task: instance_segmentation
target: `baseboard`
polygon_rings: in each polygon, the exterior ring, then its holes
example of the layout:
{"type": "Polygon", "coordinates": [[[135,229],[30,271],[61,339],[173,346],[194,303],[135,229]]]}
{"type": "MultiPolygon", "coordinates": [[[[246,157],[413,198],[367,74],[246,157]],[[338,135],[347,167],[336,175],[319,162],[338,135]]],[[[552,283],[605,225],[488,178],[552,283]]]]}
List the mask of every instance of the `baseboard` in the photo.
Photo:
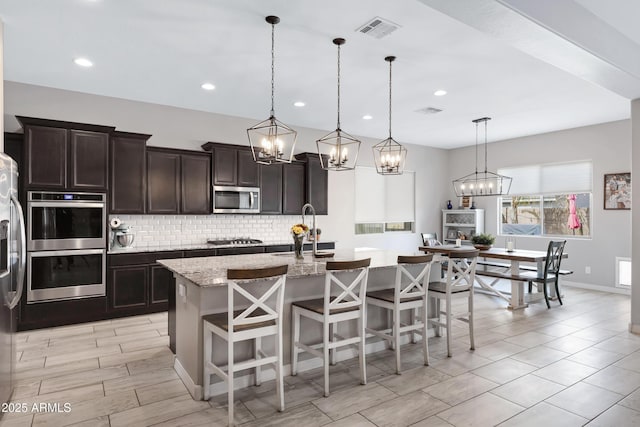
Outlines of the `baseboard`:
{"type": "Polygon", "coordinates": [[[585,289],[617,294],[630,295],[631,292],[630,289],[616,288],[616,287],[587,284],[563,280],[561,282],[561,286],[567,286],[577,288],[585,289]]]}
{"type": "Polygon", "coordinates": [[[191,395],[195,400],[203,400],[203,390],[201,385],[195,384],[190,376],[181,364],[179,360],[176,357],[174,363],[174,368],[176,372],[191,395]]]}
{"type": "Polygon", "coordinates": [[[629,326],[629,331],[634,334],[640,334],[640,324],[634,324],[630,323],[629,326]]]}

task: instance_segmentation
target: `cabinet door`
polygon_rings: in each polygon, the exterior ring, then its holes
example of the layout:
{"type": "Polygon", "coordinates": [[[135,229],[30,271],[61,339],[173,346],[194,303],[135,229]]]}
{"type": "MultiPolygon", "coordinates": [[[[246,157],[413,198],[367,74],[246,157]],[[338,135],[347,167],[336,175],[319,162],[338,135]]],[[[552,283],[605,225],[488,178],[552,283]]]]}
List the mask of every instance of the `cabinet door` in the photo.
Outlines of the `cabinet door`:
{"type": "Polygon", "coordinates": [[[301,209],[305,202],[305,164],[295,164],[285,164],[283,168],[283,206],[282,213],[296,215],[301,213],[301,209]]]}
{"type": "Polygon", "coordinates": [[[266,214],[282,214],[282,189],[283,165],[260,165],[260,180],[261,184],[260,189],[261,205],[261,213],[266,214]]]}
{"type": "Polygon", "coordinates": [[[246,254],[265,253],[265,246],[256,246],[254,247],[245,247],[225,248],[221,248],[217,249],[217,253],[219,256],[226,255],[237,255],[246,254]]]}
{"type": "Polygon", "coordinates": [[[321,163],[319,157],[315,156],[308,156],[306,168],[307,166],[306,176],[307,180],[306,185],[306,195],[307,201],[313,205],[317,215],[324,215],[328,214],[328,175],[327,171],[321,167],[321,163]]]}
{"type": "Polygon", "coordinates": [[[70,132],[70,144],[69,185],[71,188],[79,190],[106,190],[107,186],[108,154],[108,134],[99,132],[72,130],[70,132]]]}
{"type": "Polygon", "coordinates": [[[260,165],[254,161],[252,152],[248,150],[239,149],[237,155],[237,185],[247,187],[258,187],[260,184],[260,174],[259,176],[260,165]]]}
{"type": "Polygon", "coordinates": [[[160,265],[152,265],[150,268],[150,300],[149,298],[150,305],[163,304],[168,304],[168,294],[171,283],[175,280],[172,273],[167,269],[160,265]]]}
{"type": "Polygon", "coordinates": [[[66,185],[67,161],[67,138],[68,132],[66,129],[38,126],[26,126],[25,131],[26,154],[27,170],[28,174],[26,183],[28,187],[33,188],[40,188],[38,187],[65,189],[66,185]]]}
{"type": "Polygon", "coordinates": [[[123,213],[138,214],[145,214],[146,186],[146,140],[138,138],[118,137],[112,137],[110,144],[110,213],[119,214],[123,213]]]}
{"type": "Polygon", "coordinates": [[[238,149],[232,148],[216,147],[213,152],[213,175],[214,185],[224,185],[233,186],[237,185],[237,181],[236,177],[237,171],[237,157],[238,149]]]}
{"type": "Polygon", "coordinates": [[[181,154],[181,213],[188,214],[208,214],[212,212],[211,195],[211,155],[195,155],[181,154]]]}
{"type": "Polygon", "coordinates": [[[109,268],[109,274],[107,292],[110,309],[124,309],[145,307],[147,304],[148,272],[148,267],[144,265],[142,266],[118,267],[109,268]]]}
{"type": "Polygon", "coordinates": [[[180,205],[180,155],[172,152],[157,151],[147,150],[147,213],[166,214],[178,213],[180,205]]]}

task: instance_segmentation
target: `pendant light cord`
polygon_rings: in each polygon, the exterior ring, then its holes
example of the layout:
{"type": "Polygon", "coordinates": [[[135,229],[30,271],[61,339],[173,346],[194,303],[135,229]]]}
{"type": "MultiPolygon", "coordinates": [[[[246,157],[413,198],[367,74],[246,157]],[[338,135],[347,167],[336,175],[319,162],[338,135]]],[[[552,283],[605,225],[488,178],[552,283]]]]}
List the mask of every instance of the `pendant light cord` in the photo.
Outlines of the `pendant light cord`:
{"type": "Polygon", "coordinates": [[[478,173],[478,123],[477,121],[475,122],[476,128],[476,135],[475,142],[476,140],[475,147],[475,170],[476,176],[478,173]]]}
{"type": "Polygon", "coordinates": [[[484,129],[485,133],[484,137],[485,143],[485,170],[484,168],[485,175],[485,177],[488,170],[487,165],[487,121],[489,120],[485,120],[484,125],[484,129]]]}
{"type": "Polygon", "coordinates": [[[340,83],[341,85],[340,78],[341,73],[340,60],[340,45],[338,45],[337,62],[337,129],[340,129],[341,126],[340,121],[340,83]]]}
{"type": "Polygon", "coordinates": [[[275,69],[275,52],[274,48],[275,42],[275,24],[272,23],[271,48],[271,110],[270,114],[272,118],[275,115],[274,110],[274,97],[275,85],[274,81],[275,69]]]}
{"type": "Polygon", "coordinates": [[[392,60],[390,60],[389,63],[389,113],[388,111],[389,117],[389,139],[393,138],[392,137],[391,122],[392,124],[392,60]]]}

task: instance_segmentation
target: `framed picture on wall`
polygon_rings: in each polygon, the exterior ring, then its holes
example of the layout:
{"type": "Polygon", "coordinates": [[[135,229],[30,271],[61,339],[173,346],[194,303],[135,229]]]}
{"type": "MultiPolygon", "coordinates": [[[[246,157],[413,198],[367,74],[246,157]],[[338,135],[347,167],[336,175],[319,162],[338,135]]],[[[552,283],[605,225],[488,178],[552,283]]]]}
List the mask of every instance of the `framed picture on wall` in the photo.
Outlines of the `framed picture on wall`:
{"type": "Polygon", "coordinates": [[[604,209],[609,210],[627,210],[631,209],[631,172],[627,172],[621,173],[604,174],[604,209]]]}

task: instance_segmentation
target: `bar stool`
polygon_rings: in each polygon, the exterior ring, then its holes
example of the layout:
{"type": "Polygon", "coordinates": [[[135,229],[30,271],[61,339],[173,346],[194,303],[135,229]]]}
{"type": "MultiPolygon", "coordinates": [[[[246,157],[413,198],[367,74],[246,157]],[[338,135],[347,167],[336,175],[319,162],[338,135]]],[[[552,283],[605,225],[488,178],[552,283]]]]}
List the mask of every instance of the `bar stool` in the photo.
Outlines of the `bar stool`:
{"type": "Polygon", "coordinates": [[[452,320],[456,319],[469,324],[470,350],[475,350],[474,340],[473,315],[473,287],[478,254],[479,250],[468,250],[451,251],[448,255],[446,282],[430,282],[428,288],[428,297],[435,299],[435,313],[438,317],[432,317],[428,320],[430,324],[436,325],[436,336],[440,336],[442,327],[446,328],[447,348],[447,355],[451,358],[451,328],[452,320]],[[466,312],[454,314],[452,310],[452,302],[453,298],[467,298],[468,305],[466,312]],[[445,310],[441,312],[440,305],[441,300],[445,302],[445,310]],[[444,320],[441,320],[441,315],[444,315],[444,320]]]}
{"type": "Polygon", "coordinates": [[[228,403],[229,425],[234,425],[234,372],[255,368],[255,384],[260,386],[260,367],[268,364],[273,365],[276,373],[276,385],[280,411],[284,411],[283,367],[282,316],[287,265],[254,269],[227,269],[228,289],[228,306],[231,311],[203,316],[203,342],[204,356],[203,377],[204,399],[209,400],[211,375],[215,374],[226,382],[228,390],[228,403]],[[215,364],[212,357],[212,346],[214,334],[227,341],[228,356],[226,369],[215,364]],[[254,358],[240,362],[234,361],[234,343],[254,339],[254,358]],[[262,350],[262,337],[275,336],[275,355],[268,356],[262,350]],[[251,304],[248,308],[234,311],[236,294],[251,304]],[[272,280],[265,292],[256,289],[264,289],[265,281],[256,281],[256,279],[272,280]]]}
{"type": "Polygon", "coordinates": [[[401,374],[400,339],[401,334],[411,332],[413,341],[413,335],[417,330],[422,336],[423,346],[424,364],[429,365],[427,322],[423,320],[427,318],[427,286],[423,285],[424,278],[428,281],[433,258],[432,254],[416,256],[398,256],[397,263],[394,288],[371,292],[367,292],[367,304],[383,308],[390,311],[393,320],[391,329],[377,330],[370,328],[366,328],[366,332],[389,341],[393,346],[395,352],[396,366],[396,374],[401,374]],[[400,319],[401,311],[411,310],[410,324],[401,324],[400,319]],[[416,317],[417,309],[421,311],[421,318],[416,317]],[[418,272],[414,277],[410,269],[418,272]]]}
{"type": "Polygon", "coordinates": [[[361,384],[366,384],[365,347],[365,333],[366,311],[365,299],[370,258],[352,261],[330,261],[326,263],[326,270],[324,292],[324,298],[292,302],[292,375],[297,375],[298,355],[302,350],[322,359],[324,370],[324,396],[329,397],[329,363],[335,364],[335,351],[339,347],[358,343],[361,384]],[[300,343],[301,316],[322,323],[323,337],[322,343],[311,345],[300,343]],[[337,323],[357,319],[358,325],[358,335],[350,338],[337,337],[336,333],[337,323]],[[348,277],[349,271],[355,277],[350,283],[346,284],[340,279],[348,277]],[[331,295],[332,288],[336,288],[340,293],[336,296],[331,295]]]}

